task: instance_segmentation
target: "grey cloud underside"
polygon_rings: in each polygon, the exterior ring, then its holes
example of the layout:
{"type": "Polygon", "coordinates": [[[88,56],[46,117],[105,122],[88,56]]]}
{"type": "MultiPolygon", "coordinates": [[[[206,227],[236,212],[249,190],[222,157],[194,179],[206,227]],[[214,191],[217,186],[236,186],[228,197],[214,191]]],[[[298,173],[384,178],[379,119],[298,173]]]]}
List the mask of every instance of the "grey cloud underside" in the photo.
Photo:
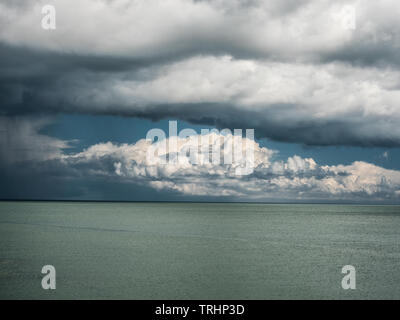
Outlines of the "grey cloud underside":
{"type": "MultiPolygon", "coordinates": [[[[400,145],[400,139],[397,131],[398,113],[366,116],[361,105],[359,109],[348,110],[345,115],[340,115],[328,118],[315,118],[305,110],[300,103],[267,103],[264,108],[251,108],[235,100],[234,92],[228,101],[212,101],[219,99],[214,97],[207,101],[207,97],[201,102],[192,101],[190,95],[182,102],[162,102],[165,100],[135,103],[135,95],[119,95],[110,89],[114,83],[127,81],[145,85],[157,80],[162,69],[174,60],[142,61],[109,57],[91,57],[43,53],[3,47],[0,65],[2,72],[0,76],[0,95],[2,103],[1,111],[3,115],[34,114],[75,113],[104,114],[146,118],[157,120],[164,118],[176,118],[198,124],[213,125],[219,128],[255,128],[256,137],[267,137],[275,140],[301,143],[311,145],[353,145],[393,147],[400,145]],[[99,100],[100,95],[110,92],[104,101],[99,100]]],[[[180,82],[172,83],[179,91],[180,82]]],[[[327,109],[333,101],[327,101],[327,109]]]]}
{"type": "Polygon", "coordinates": [[[71,11],[68,1],[56,2],[58,22],[56,31],[47,32],[40,29],[40,1],[35,8],[31,1],[15,1],[3,4],[0,16],[0,113],[4,115],[73,113],[118,115],[153,119],[174,118],[198,124],[213,125],[219,128],[254,128],[257,138],[266,137],[279,141],[294,142],[309,145],[344,145],[398,147],[400,143],[400,53],[400,6],[398,1],[367,2],[341,1],[334,3],[327,1],[190,1],[176,0],[167,2],[162,6],[156,1],[146,1],[139,5],[122,1],[81,1],[78,10],[71,11]],[[346,4],[354,4],[357,12],[357,25],[355,30],[344,30],[338,21],[331,18],[346,4]]]}

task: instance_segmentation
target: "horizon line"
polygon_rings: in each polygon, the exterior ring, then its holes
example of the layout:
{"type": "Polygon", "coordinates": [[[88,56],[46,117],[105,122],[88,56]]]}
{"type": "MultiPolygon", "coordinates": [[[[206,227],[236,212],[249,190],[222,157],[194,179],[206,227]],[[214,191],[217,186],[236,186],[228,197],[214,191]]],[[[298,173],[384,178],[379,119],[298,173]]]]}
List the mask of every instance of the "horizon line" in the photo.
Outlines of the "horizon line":
{"type": "Polygon", "coordinates": [[[378,206],[400,206],[400,203],[392,202],[394,203],[364,202],[332,202],[317,202],[280,201],[205,201],[179,200],[97,200],[91,199],[87,200],[75,199],[1,199],[0,197],[0,202],[78,202],[111,203],[190,203],[221,204],[273,204],[296,205],[355,205],[378,206]]]}

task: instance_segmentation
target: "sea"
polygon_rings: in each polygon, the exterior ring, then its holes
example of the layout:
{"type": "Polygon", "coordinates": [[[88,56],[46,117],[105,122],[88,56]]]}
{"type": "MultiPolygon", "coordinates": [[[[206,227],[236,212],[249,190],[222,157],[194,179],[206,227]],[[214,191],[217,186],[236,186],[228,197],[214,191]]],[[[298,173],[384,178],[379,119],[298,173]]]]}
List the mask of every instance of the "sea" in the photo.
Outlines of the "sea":
{"type": "Polygon", "coordinates": [[[0,299],[244,299],[400,299],[400,206],[313,204],[200,203],[120,202],[82,202],[0,201],[0,299]],[[46,273],[42,273],[43,266],[53,266],[55,271],[55,289],[44,289],[42,283],[46,273]],[[351,289],[342,282],[349,283],[349,275],[353,284],[351,289]],[[351,266],[352,274],[345,271],[351,266]]]}

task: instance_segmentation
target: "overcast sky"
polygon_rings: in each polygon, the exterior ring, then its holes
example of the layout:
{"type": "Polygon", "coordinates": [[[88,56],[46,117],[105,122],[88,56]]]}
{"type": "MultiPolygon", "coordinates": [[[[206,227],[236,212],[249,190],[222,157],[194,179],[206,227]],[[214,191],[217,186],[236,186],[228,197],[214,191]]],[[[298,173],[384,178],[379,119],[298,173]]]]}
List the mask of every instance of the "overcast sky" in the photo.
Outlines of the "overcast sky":
{"type": "Polygon", "coordinates": [[[260,0],[124,0],[38,1],[0,1],[0,198],[18,199],[169,200],[252,201],[372,202],[400,203],[400,2],[396,0],[367,1],[289,0],[264,1],[260,0]],[[255,169],[249,176],[236,176],[231,165],[150,164],[145,157],[150,142],[143,140],[151,128],[168,129],[168,120],[177,120],[179,128],[194,128],[199,134],[202,128],[255,129],[255,169]],[[42,29],[42,6],[52,4],[56,10],[56,30],[42,29]]]}

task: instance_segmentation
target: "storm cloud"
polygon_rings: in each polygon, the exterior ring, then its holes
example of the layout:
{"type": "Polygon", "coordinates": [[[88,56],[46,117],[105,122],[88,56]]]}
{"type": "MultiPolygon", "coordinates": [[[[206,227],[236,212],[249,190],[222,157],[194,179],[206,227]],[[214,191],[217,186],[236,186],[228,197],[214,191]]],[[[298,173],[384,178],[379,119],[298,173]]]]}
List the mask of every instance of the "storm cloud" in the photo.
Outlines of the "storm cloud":
{"type": "Polygon", "coordinates": [[[311,158],[293,154],[282,160],[277,158],[278,152],[253,141],[256,152],[254,172],[246,176],[235,176],[233,166],[220,164],[204,165],[156,165],[148,163],[144,155],[151,142],[144,140],[123,144],[105,140],[79,150],[69,150],[73,142],[45,134],[43,129],[61,115],[105,115],[155,120],[172,119],[219,128],[254,128],[256,137],[308,146],[350,146],[396,148],[400,146],[400,3],[395,0],[370,1],[286,0],[274,1],[252,0],[153,0],[139,1],[117,0],[83,0],[75,3],[65,0],[17,1],[0,2],[0,172],[3,182],[0,186],[2,198],[35,198],[110,199],[109,192],[120,195],[117,199],[132,199],[132,191],[141,199],[153,200],[153,191],[161,199],[212,199],[261,201],[265,200],[334,201],[399,201],[400,172],[355,159],[351,164],[324,165],[311,158]],[[52,3],[56,9],[56,30],[45,30],[41,28],[42,6],[52,3]]]}
{"type": "Polygon", "coordinates": [[[399,48],[400,42],[399,1],[362,2],[352,1],[207,1],[173,0],[163,1],[81,1],[73,7],[69,1],[54,2],[57,12],[57,30],[47,32],[41,28],[41,7],[49,1],[21,1],[2,3],[0,7],[0,88],[1,110],[2,115],[74,113],[117,115],[148,118],[156,120],[171,117],[196,123],[225,127],[255,128],[257,136],[309,145],[347,145],[395,147],[400,145],[400,110],[398,103],[400,96],[399,48]],[[354,9],[355,16],[354,27],[345,25],[349,9],[354,9]]]}

